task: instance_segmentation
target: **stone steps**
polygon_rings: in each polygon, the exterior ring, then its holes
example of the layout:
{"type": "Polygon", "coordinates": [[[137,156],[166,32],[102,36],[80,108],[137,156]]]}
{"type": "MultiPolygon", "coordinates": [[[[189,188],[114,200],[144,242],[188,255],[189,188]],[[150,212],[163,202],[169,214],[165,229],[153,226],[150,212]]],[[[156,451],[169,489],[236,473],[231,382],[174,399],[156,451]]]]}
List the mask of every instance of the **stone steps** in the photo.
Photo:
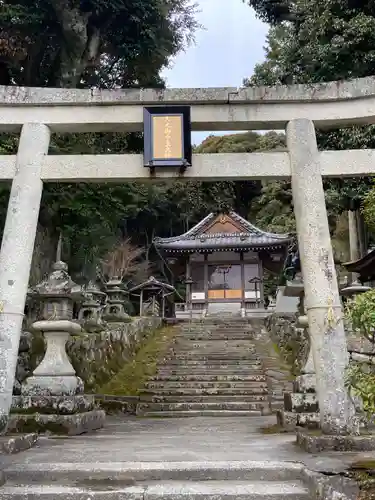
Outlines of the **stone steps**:
{"type": "Polygon", "coordinates": [[[59,483],[68,482],[76,484],[90,479],[95,475],[97,480],[104,479],[114,482],[120,478],[130,478],[137,483],[147,481],[160,481],[185,480],[197,481],[208,480],[212,481],[223,480],[255,481],[260,479],[270,481],[292,481],[302,479],[303,465],[291,462],[269,461],[262,462],[258,461],[239,461],[169,462],[103,462],[85,463],[79,462],[57,463],[37,463],[28,461],[21,464],[12,464],[5,468],[7,483],[17,484],[24,482],[31,484],[47,484],[52,482],[59,483]]]}
{"type": "Polygon", "coordinates": [[[165,356],[166,359],[170,358],[177,359],[216,359],[229,360],[233,359],[242,360],[246,360],[250,361],[259,359],[258,354],[253,350],[240,350],[228,349],[227,351],[219,350],[185,349],[173,348],[166,353],[165,356]]]}
{"type": "MultiPolygon", "coordinates": [[[[222,403],[228,401],[228,394],[190,394],[186,393],[180,394],[170,394],[165,393],[161,394],[141,394],[139,399],[143,402],[149,401],[154,402],[176,403],[180,402],[193,403],[222,403]]],[[[264,402],[268,400],[267,395],[255,394],[231,394],[229,399],[233,402],[264,402]]]]}
{"type": "Polygon", "coordinates": [[[194,334],[176,335],[175,339],[176,343],[185,341],[188,342],[216,342],[214,341],[223,342],[233,342],[237,341],[252,342],[252,337],[248,335],[244,335],[243,333],[233,333],[211,334],[203,333],[201,334],[194,334]]]}
{"type": "Polygon", "coordinates": [[[269,411],[268,386],[257,349],[252,339],[254,335],[247,321],[223,320],[213,320],[181,325],[168,352],[158,364],[156,375],[145,384],[141,392],[141,400],[137,408],[137,415],[144,416],[161,417],[210,415],[215,416],[229,415],[234,416],[258,416],[269,411]]]}
{"type": "Polygon", "coordinates": [[[251,347],[244,347],[242,346],[238,347],[228,346],[218,347],[214,345],[211,347],[202,347],[195,343],[190,346],[183,345],[179,344],[174,344],[169,350],[168,348],[167,354],[177,352],[180,354],[208,355],[212,355],[221,356],[229,355],[231,356],[240,355],[241,357],[245,354],[250,355],[256,355],[257,353],[255,348],[251,347]]]}
{"type": "Polygon", "coordinates": [[[177,339],[171,344],[172,347],[177,346],[184,348],[193,348],[195,345],[195,349],[198,346],[203,349],[211,349],[215,346],[225,352],[226,348],[229,348],[238,350],[242,349],[246,349],[246,345],[241,345],[237,346],[234,342],[240,342],[248,345],[247,347],[253,348],[252,343],[254,341],[248,338],[243,339],[221,338],[210,338],[203,339],[199,338],[177,339]],[[201,346],[201,342],[209,343],[212,345],[207,345],[201,346]],[[217,342],[221,343],[216,346],[217,342]],[[227,341],[228,345],[224,346],[227,341]]]}
{"type": "Polygon", "coordinates": [[[182,330],[180,329],[176,334],[176,338],[191,335],[217,336],[238,335],[245,339],[253,337],[253,333],[251,329],[247,329],[236,327],[230,327],[228,326],[224,328],[213,327],[207,328],[194,328],[182,330]]]}
{"type": "Polygon", "coordinates": [[[254,334],[252,331],[237,329],[233,329],[227,328],[221,330],[215,329],[207,330],[190,330],[183,332],[177,331],[174,339],[186,339],[202,337],[202,340],[215,340],[213,339],[222,340],[250,340],[254,338],[254,334]]]}
{"type": "Polygon", "coordinates": [[[146,411],[157,411],[161,412],[166,411],[197,411],[216,410],[251,411],[261,411],[265,402],[227,401],[223,402],[194,402],[184,401],[182,402],[176,402],[172,403],[168,402],[163,403],[157,402],[140,402],[137,407],[137,415],[142,414],[146,411]]]}
{"type": "Polygon", "coordinates": [[[219,417],[217,418],[226,417],[262,417],[262,411],[238,410],[198,410],[176,411],[169,411],[163,410],[162,412],[158,410],[159,411],[144,411],[137,415],[143,418],[170,418],[205,417],[219,417]]]}
{"type": "Polygon", "coordinates": [[[196,389],[201,390],[219,389],[225,391],[236,390],[259,391],[263,393],[268,392],[266,382],[240,381],[242,382],[234,381],[215,381],[211,382],[207,381],[164,381],[162,382],[149,382],[145,384],[146,389],[155,391],[162,390],[196,389]]]}
{"type": "Polygon", "coordinates": [[[302,480],[303,476],[302,467],[298,464],[278,462],[233,462],[123,463],[27,463],[6,468],[7,483],[0,489],[0,500],[67,500],[131,500],[213,500],[288,500],[308,500],[312,498],[302,480]]]}
{"type": "Polygon", "coordinates": [[[200,363],[195,365],[183,365],[179,364],[173,365],[160,365],[157,374],[187,375],[191,374],[196,375],[237,375],[245,374],[246,375],[263,376],[262,366],[260,364],[248,366],[243,365],[230,365],[226,364],[216,365],[205,365],[200,363]]]}
{"type": "Polygon", "coordinates": [[[188,374],[208,374],[219,375],[223,373],[230,375],[242,374],[255,375],[263,375],[262,365],[254,365],[246,366],[239,364],[207,364],[203,363],[187,364],[179,364],[166,364],[160,366],[157,373],[164,374],[168,373],[181,375],[188,374]]]}
{"type": "Polygon", "coordinates": [[[173,359],[190,360],[223,360],[228,361],[235,360],[240,361],[244,360],[251,361],[258,361],[259,357],[256,353],[252,352],[210,352],[204,352],[197,350],[193,350],[185,351],[177,349],[176,350],[172,350],[165,354],[167,359],[168,355],[173,355],[173,359]]]}
{"type": "Polygon", "coordinates": [[[301,482],[282,482],[284,483],[257,481],[252,482],[226,481],[218,481],[214,482],[206,481],[195,482],[191,481],[171,481],[166,483],[148,484],[147,489],[139,486],[111,487],[110,489],[105,487],[92,489],[88,488],[62,487],[58,485],[37,485],[33,486],[23,485],[3,487],[0,494],[0,499],[25,500],[64,500],[68,499],[81,500],[89,499],[102,500],[177,500],[211,500],[215,497],[215,500],[309,500],[308,492],[301,482]]]}
{"type": "Polygon", "coordinates": [[[227,366],[217,367],[216,366],[212,367],[203,366],[198,365],[198,366],[187,367],[165,366],[165,369],[160,368],[155,376],[170,376],[168,375],[183,377],[191,375],[197,377],[206,376],[222,376],[224,372],[226,376],[239,376],[244,375],[256,377],[263,377],[264,375],[261,366],[253,367],[241,367],[240,365],[236,367],[227,366]]]}
{"type": "Polygon", "coordinates": [[[163,394],[168,395],[174,394],[179,395],[216,395],[267,395],[268,393],[267,387],[242,387],[238,388],[222,387],[196,387],[186,386],[188,387],[181,386],[183,387],[151,388],[147,388],[140,393],[143,394],[147,394],[158,395],[162,396],[163,394]]]}
{"type": "Polygon", "coordinates": [[[201,374],[192,374],[184,375],[159,374],[150,378],[149,380],[155,382],[163,382],[163,386],[167,382],[197,381],[198,383],[203,382],[234,382],[243,381],[254,382],[259,383],[257,382],[265,383],[267,378],[263,375],[255,375],[241,374],[239,375],[221,374],[214,375],[205,373],[201,374]]]}
{"type": "Polygon", "coordinates": [[[201,336],[204,339],[212,339],[216,338],[219,340],[225,340],[225,336],[232,340],[237,337],[241,340],[247,340],[252,339],[254,335],[252,331],[248,330],[244,330],[239,328],[231,328],[227,328],[219,329],[218,328],[204,329],[194,329],[177,332],[175,337],[176,339],[193,337],[194,338],[201,336]]]}
{"type": "Polygon", "coordinates": [[[241,359],[199,359],[192,357],[191,359],[185,358],[178,358],[164,359],[163,361],[159,362],[159,366],[184,366],[188,367],[191,366],[195,366],[214,367],[218,367],[224,370],[232,365],[233,367],[240,366],[244,368],[247,367],[247,368],[252,367],[261,366],[260,360],[254,359],[255,360],[241,359]]]}
{"type": "Polygon", "coordinates": [[[204,332],[206,333],[186,333],[183,335],[176,335],[175,338],[176,342],[183,341],[194,341],[198,342],[203,341],[248,341],[252,341],[252,336],[240,332],[236,332],[210,333],[204,332]]]}

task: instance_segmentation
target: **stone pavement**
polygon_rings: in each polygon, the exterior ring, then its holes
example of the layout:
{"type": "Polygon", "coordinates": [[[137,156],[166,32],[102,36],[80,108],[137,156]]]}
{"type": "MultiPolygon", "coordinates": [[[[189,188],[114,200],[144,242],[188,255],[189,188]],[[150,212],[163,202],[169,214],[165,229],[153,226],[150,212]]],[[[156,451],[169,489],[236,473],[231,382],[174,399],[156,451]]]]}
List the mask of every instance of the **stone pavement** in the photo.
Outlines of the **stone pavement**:
{"type": "Polygon", "coordinates": [[[295,447],[295,434],[262,434],[261,428],[275,423],[275,416],[268,417],[231,417],[215,418],[205,417],[170,419],[109,418],[105,428],[90,435],[67,437],[40,438],[37,446],[21,454],[3,457],[10,466],[26,464],[80,463],[91,464],[109,462],[185,462],[200,461],[204,462],[219,461],[283,461],[303,463],[313,470],[342,470],[345,463],[350,463],[359,453],[328,453],[313,455],[304,452],[295,447]]]}
{"type": "MultiPolygon", "coordinates": [[[[312,499],[300,480],[301,463],[312,471],[339,472],[345,470],[345,464],[354,460],[356,455],[352,453],[328,453],[315,456],[301,451],[294,444],[295,438],[293,434],[263,435],[259,427],[275,423],[275,417],[248,418],[244,417],[220,418],[197,417],[184,419],[141,419],[131,418],[124,420],[112,418],[104,429],[88,436],[41,438],[37,447],[17,455],[3,457],[3,468],[8,481],[0,490],[0,499],[15,499],[104,498],[110,493],[109,483],[121,477],[128,489],[136,481],[152,481],[152,487],[158,488],[151,496],[155,498],[175,497],[172,489],[179,485],[179,498],[187,498],[189,488],[198,488],[194,498],[205,498],[217,493],[220,498],[235,498],[283,500],[293,499],[300,500],[312,499]],[[104,481],[104,487],[89,492],[82,486],[93,480],[104,481]],[[196,480],[193,476],[207,467],[212,471],[196,480]],[[229,472],[234,469],[243,471],[234,477],[235,481],[230,481],[229,472]],[[207,479],[216,479],[215,484],[211,484],[207,479]],[[173,470],[179,469],[180,475],[176,476],[173,470]],[[78,484],[80,488],[72,488],[78,484]]],[[[128,495],[136,491],[115,490],[112,498],[136,498],[128,495]]]]}

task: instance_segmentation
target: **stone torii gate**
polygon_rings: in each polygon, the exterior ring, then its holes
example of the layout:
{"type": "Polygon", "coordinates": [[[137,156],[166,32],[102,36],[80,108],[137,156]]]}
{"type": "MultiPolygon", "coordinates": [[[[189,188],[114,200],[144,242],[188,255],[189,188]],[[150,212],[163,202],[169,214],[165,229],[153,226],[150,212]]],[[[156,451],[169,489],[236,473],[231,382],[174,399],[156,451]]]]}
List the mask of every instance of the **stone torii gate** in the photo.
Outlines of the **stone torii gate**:
{"type": "Polygon", "coordinates": [[[76,133],[106,131],[142,131],[144,106],[191,105],[192,131],[227,131],[286,129],[288,152],[279,152],[193,155],[192,165],[182,175],[176,168],[157,169],[151,180],[180,179],[205,181],[222,180],[279,179],[291,178],[310,334],[317,377],[317,387],[323,431],[329,433],[347,433],[354,429],[354,411],[344,386],[344,376],[348,358],[324,196],[322,177],[347,177],[375,174],[375,150],[337,151],[318,152],[314,127],[324,129],[375,123],[375,77],[346,82],[332,82],[324,84],[250,88],[139,90],[120,90],[110,91],[0,87],[0,132],[21,132],[17,156],[0,156],[0,181],[13,181],[0,254],[0,431],[6,425],[11,402],[16,362],[43,184],[49,182],[117,182],[150,180],[149,170],[144,167],[142,155],[83,155],[53,156],[48,153],[51,132],[76,133]]]}

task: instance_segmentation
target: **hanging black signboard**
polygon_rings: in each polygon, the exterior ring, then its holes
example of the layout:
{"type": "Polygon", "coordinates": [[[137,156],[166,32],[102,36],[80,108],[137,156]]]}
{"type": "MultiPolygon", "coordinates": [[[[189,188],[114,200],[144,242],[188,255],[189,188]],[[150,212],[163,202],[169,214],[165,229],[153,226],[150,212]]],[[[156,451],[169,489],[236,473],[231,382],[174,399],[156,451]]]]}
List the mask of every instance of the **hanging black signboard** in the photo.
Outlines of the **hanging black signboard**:
{"type": "Polygon", "coordinates": [[[190,106],[165,106],[161,107],[150,107],[144,108],[144,166],[153,169],[156,167],[179,167],[184,170],[186,167],[191,166],[192,156],[190,106]]]}

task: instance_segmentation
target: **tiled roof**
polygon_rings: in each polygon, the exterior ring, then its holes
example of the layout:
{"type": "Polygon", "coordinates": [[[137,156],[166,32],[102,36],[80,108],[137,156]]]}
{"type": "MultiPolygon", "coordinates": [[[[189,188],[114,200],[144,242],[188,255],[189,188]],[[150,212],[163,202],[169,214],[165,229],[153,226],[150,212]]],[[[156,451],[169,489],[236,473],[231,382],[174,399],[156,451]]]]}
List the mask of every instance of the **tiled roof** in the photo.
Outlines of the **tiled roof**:
{"type": "Polygon", "coordinates": [[[149,279],[142,283],[138,285],[137,285],[129,290],[129,293],[136,292],[134,291],[150,288],[157,288],[170,291],[175,291],[175,289],[172,285],[162,282],[151,276],[149,279]]]}
{"type": "Polygon", "coordinates": [[[348,262],[343,264],[347,271],[352,272],[358,273],[361,278],[368,279],[372,278],[375,274],[375,249],[373,249],[361,258],[355,261],[348,262]]]}
{"type": "Polygon", "coordinates": [[[292,238],[289,234],[276,234],[263,231],[252,224],[234,212],[229,212],[229,217],[239,225],[243,231],[230,233],[225,232],[221,233],[206,233],[205,230],[209,224],[215,220],[217,214],[211,213],[195,226],[185,233],[181,235],[167,238],[155,238],[154,241],[155,246],[164,250],[176,252],[190,252],[202,250],[212,250],[245,249],[249,250],[254,249],[274,249],[287,246],[291,242],[292,238]]]}

